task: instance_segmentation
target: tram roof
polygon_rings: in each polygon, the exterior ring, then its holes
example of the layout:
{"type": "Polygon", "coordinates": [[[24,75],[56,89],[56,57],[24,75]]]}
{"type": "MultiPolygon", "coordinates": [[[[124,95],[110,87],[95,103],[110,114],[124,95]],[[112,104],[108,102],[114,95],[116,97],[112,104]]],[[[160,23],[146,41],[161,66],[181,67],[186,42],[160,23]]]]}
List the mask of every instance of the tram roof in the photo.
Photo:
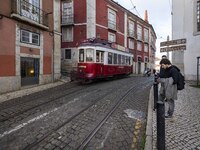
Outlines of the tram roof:
{"type": "Polygon", "coordinates": [[[87,40],[87,41],[80,44],[79,47],[98,47],[107,48],[113,51],[116,51],[121,53],[125,53],[130,55],[134,55],[132,53],[125,51],[120,50],[112,47],[112,44],[114,43],[104,40],[99,39],[101,40],[100,43],[98,39],[98,41],[94,40],[96,41],[92,41],[88,40],[90,41],[87,40]]]}

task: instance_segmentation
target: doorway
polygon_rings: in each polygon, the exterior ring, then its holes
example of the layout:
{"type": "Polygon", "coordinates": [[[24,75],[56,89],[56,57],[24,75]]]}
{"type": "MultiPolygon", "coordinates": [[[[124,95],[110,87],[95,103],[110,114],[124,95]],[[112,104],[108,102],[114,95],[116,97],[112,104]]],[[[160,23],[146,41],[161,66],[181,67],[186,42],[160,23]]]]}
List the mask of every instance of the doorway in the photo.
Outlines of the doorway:
{"type": "Polygon", "coordinates": [[[39,59],[35,58],[21,57],[21,84],[22,86],[29,85],[39,84],[39,59]]]}

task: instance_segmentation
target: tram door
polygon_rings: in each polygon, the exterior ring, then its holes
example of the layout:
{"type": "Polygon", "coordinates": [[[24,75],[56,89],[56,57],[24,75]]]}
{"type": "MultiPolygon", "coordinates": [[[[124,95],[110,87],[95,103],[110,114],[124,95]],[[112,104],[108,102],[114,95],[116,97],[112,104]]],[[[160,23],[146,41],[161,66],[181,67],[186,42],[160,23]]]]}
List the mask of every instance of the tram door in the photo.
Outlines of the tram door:
{"type": "Polygon", "coordinates": [[[22,86],[27,85],[31,85],[40,83],[39,82],[39,59],[33,58],[21,57],[21,84],[22,86]]]}
{"type": "Polygon", "coordinates": [[[104,64],[103,66],[104,62],[104,52],[102,51],[97,50],[96,53],[96,64],[97,62],[96,67],[96,75],[100,77],[104,76],[103,75],[103,70],[104,64]]]}

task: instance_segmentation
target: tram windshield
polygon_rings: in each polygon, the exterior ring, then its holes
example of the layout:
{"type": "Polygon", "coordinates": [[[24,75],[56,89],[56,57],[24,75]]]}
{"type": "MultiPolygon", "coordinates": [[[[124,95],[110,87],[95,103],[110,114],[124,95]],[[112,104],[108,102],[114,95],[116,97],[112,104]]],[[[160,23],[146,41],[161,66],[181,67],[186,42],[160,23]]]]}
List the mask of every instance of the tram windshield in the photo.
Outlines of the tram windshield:
{"type": "Polygon", "coordinates": [[[93,62],[94,60],[94,49],[89,48],[87,49],[86,50],[86,61],[89,62],[93,62]]]}

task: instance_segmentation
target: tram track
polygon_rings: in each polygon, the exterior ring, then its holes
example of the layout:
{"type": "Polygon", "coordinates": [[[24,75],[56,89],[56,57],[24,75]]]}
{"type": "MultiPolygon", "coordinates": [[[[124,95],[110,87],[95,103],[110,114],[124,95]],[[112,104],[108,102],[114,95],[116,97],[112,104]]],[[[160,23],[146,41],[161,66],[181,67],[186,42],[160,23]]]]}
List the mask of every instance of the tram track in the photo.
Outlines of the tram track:
{"type": "MultiPolygon", "coordinates": [[[[80,111],[74,115],[72,116],[64,122],[50,131],[51,132],[46,133],[43,137],[32,143],[24,148],[24,150],[33,149],[35,149],[35,146],[39,145],[40,143],[57,131],[68,124],[69,123],[74,119],[83,113],[107,96],[112,94],[112,91],[119,89],[118,87],[113,89],[112,89],[99,97],[95,100],[94,99],[94,103],[92,103],[85,108],[80,111]]],[[[137,85],[132,86],[120,99],[109,112],[98,124],[90,133],[86,136],[85,137],[82,141],[80,145],[75,148],[77,149],[84,149],[89,142],[96,133],[106,121],[112,114],[120,105],[126,98],[130,93],[131,92],[146,84],[146,82],[143,83],[143,84],[139,86],[137,85]]]]}

